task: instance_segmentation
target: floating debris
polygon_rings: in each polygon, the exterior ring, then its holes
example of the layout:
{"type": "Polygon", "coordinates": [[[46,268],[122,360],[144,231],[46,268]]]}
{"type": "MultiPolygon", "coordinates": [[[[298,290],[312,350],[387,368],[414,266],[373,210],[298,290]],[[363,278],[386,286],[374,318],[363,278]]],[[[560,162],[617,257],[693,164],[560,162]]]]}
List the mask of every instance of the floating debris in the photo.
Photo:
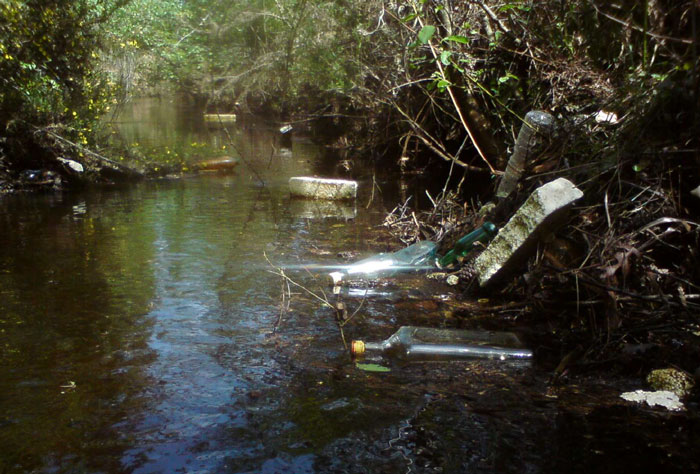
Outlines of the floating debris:
{"type": "Polygon", "coordinates": [[[214,158],[196,163],[195,168],[201,171],[225,171],[230,170],[234,168],[239,164],[239,160],[233,157],[229,156],[224,156],[220,157],[214,158]]]}
{"type": "Polygon", "coordinates": [[[361,278],[367,276],[380,277],[390,276],[400,272],[408,272],[422,270],[428,270],[436,268],[435,261],[437,248],[437,244],[431,241],[420,241],[393,253],[380,253],[357,262],[329,274],[332,284],[337,285],[353,276],[361,278]]]}
{"type": "Polygon", "coordinates": [[[82,164],[76,161],[59,157],[56,159],[59,161],[75,172],[80,173],[84,172],[84,168],[82,164]]]}
{"type": "Polygon", "coordinates": [[[219,122],[224,123],[231,123],[236,122],[237,118],[236,114],[204,114],[204,122],[211,122],[215,123],[219,122]]]}
{"type": "Polygon", "coordinates": [[[451,329],[447,328],[431,328],[407,326],[403,326],[387,339],[378,343],[373,343],[356,340],[352,341],[351,348],[351,355],[356,358],[363,358],[369,356],[379,356],[406,361],[413,360],[449,360],[470,359],[529,360],[532,356],[532,352],[522,347],[520,340],[514,333],[505,332],[451,329]]]}
{"type": "Polygon", "coordinates": [[[651,391],[637,390],[632,392],[626,392],[621,394],[621,398],[628,401],[640,403],[647,403],[650,407],[660,406],[671,411],[682,411],[686,408],[684,406],[680,401],[678,395],[670,391],[651,391]]]}
{"type": "Polygon", "coordinates": [[[619,119],[617,113],[611,112],[601,110],[596,113],[595,118],[596,123],[601,123],[613,125],[619,123],[619,119]]]}
{"type": "Polygon", "coordinates": [[[356,199],[358,185],[356,181],[349,180],[307,177],[292,177],[289,181],[290,193],[294,196],[314,199],[341,200],[356,199]]]}

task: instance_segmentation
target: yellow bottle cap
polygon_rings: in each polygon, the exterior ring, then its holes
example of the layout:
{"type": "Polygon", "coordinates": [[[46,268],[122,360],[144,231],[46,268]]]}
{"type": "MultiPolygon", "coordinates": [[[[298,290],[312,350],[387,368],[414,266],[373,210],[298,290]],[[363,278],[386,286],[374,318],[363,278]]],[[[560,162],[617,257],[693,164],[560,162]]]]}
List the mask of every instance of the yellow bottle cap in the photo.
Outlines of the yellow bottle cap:
{"type": "Polygon", "coordinates": [[[353,357],[361,356],[364,354],[365,350],[365,345],[363,341],[357,340],[353,340],[351,343],[351,353],[353,357]]]}

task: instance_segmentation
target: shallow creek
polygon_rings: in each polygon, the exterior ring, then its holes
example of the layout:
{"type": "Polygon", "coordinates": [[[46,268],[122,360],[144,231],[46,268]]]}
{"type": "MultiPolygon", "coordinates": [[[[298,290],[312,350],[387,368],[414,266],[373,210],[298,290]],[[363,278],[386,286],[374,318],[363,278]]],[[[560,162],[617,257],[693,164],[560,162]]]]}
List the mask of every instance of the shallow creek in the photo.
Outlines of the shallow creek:
{"type": "MultiPolygon", "coordinates": [[[[386,192],[370,201],[371,177],[360,176],[362,191],[356,204],[336,206],[290,200],[287,185],[289,176],[326,172],[318,149],[300,140],[283,147],[275,130],[257,127],[243,130],[239,123],[235,139],[248,158],[234,174],[209,174],[78,193],[3,197],[0,206],[0,472],[210,473],[415,472],[618,472],[651,465],[680,470],[697,466],[687,453],[699,434],[696,420],[629,408],[609,399],[604,382],[554,389],[547,384],[548,373],[537,368],[489,363],[412,363],[381,374],[358,369],[349,357],[333,311],[299,287],[292,287],[291,300],[282,300],[285,283],[275,272],[275,265],[313,262],[327,265],[341,261],[340,252],[353,249],[362,257],[388,248],[374,237],[388,210],[400,200],[393,180],[380,181],[386,192]],[[638,434],[656,425],[660,439],[638,434]],[[264,182],[253,176],[247,166],[254,166],[264,182]]],[[[346,298],[351,313],[360,308],[343,332],[347,339],[381,340],[402,325],[460,326],[443,302],[452,289],[428,282],[409,289],[379,289],[346,298]]],[[[122,130],[131,140],[163,142],[173,133],[183,133],[181,122],[154,132],[155,123],[131,120],[122,130]]],[[[299,271],[287,273],[298,283],[320,295],[329,290],[315,274],[299,271]]],[[[180,141],[221,147],[221,134],[192,129],[180,141]]]]}

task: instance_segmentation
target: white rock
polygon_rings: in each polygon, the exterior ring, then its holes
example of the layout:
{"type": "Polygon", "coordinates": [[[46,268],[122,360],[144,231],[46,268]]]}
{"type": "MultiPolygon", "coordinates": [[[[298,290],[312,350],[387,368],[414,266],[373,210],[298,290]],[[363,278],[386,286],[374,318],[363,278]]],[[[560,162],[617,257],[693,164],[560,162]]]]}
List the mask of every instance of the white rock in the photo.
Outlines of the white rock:
{"type": "Polygon", "coordinates": [[[678,395],[669,391],[651,391],[638,390],[631,392],[626,392],[621,394],[621,398],[631,402],[646,403],[652,407],[657,405],[672,411],[681,411],[685,409],[684,405],[680,401],[678,395]]]}
{"type": "Polygon", "coordinates": [[[337,200],[356,199],[357,189],[358,185],[356,181],[348,180],[307,177],[292,177],[289,181],[290,193],[295,196],[317,199],[337,200]]]}
{"type": "Polygon", "coordinates": [[[67,166],[76,172],[81,173],[85,170],[82,164],[76,161],[59,157],[58,156],[58,161],[59,161],[67,166]]]}
{"type": "Polygon", "coordinates": [[[583,193],[572,183],[564,178],[559,178],[540,187],[533,192],[527,200],[509,221],[499,232],[487,248],[475,261],[475,268],[478,272],[480,285],[484,286],[491,282],[496,275],[516,264],[534,248],[531,244],[538,239],[541,234],[551,230],[552,224],[556,222],[558,216],[566,207],[582,197],[583,193]]]}
{"type": "Polygon", "coordinates": [[[598,123],[604,123],[613,125],[619,123],[619,119],[617,115],[613,112],[609,112],[601,110],[595,115],[595,121],[598,123]]]}

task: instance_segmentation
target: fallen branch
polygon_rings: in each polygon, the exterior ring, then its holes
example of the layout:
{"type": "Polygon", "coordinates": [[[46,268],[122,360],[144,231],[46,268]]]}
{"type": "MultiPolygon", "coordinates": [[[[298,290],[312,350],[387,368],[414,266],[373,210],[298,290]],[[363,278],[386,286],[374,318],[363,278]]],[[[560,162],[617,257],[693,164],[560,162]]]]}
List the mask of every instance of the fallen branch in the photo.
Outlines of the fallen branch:
{"type": "MultiPolygon", "coordinates": [[[[347,350],[347,343],[344,335],[343,328],[346,322],[353,318],[360,310],[362,303],[349,318],[343,319],[340,316],[341,311],[345,308],[339,304],[335,305],[331,303],[323,290],[321,290],[321,296],[296,282],[286,275],[282,268],[274,265],[263,251],[264,258],[276,271],[268,270],[268,272],[282,277],[287,286],[287,294],[291,295],[289,284],[295,286],[322,303],[322,305],[333,309],[336,313],[336,319],[344,346],[347,350]]],[[[283,293],[283,297],[279,315],[276,323],[274,329],[276,331],[284,314],[289,310],[291,300],[287,299],[285,305],[284,288],[284,282],[282,289],[283,293]]]]}
{"type": "Polygon", "coordinates": [[[397,104],[394,103],[394,106],[397,110],[409,123],[414,132],[414,136],[424,143],[428,148],[441,158],[449,162],[456,164],[461,167],[470,171],[485,173],[489,172],[496,175],[504,174],[502,172],[492,169],[486,169],[468,164],[449,154],[442,146],[439,141],[434,138],[411,117],[397,104]]]}
{"type": "Polygon", "coordinates": [[[47,128],[34,127],[37,133],[44,133],[59,141],[72,147],[78,150],[84,154],[84,156],[89,157],[104,166],[124,174],[124,175],[136,178],[143,178],[143,173],[101,155],[83,146],[65,138],[47,128]]]}

